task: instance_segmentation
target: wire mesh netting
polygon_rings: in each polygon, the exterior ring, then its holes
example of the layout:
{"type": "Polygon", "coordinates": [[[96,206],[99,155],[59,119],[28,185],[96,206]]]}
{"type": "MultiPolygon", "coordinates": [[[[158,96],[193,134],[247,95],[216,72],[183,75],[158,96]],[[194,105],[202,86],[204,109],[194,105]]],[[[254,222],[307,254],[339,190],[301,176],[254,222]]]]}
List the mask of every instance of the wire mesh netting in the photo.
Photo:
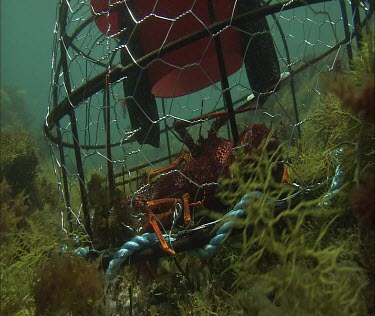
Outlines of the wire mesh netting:
{"type": "MultiPolygon", "coordinates": [[[[50,143],[56,175],[66,208],[61,212],[63,230],[69,230],[77,224],[95,240],[91,222],[95,220],[88,195],[88,182],[95,174],[103,178],[111,201],[119,190],[125,205],[146,188],[149,171],[168,165],[183,150],[190,151],[205,150],[193,144],[209,147],[216,142],[211,140],[208,145],[201,140],[210,137],[227,140],[232,148],[239,145],[242,131],[255,124],[263,124],[273,129],[285,144],[290,145],[298,139],[300,126],[304,123],[319,100],[322,90],[322,75],[349,61],[356,52],[355,39],[362,24],[372,10],[369,2],[329,0],[293,1],[213,1],[207,0],[185,1],[92,1],[59,1],[53,50],[52,81],[48,112],[45,123],[45,131],[50,143]]],[[[219,187],[217,178],[205,183],[198,183],[197,187],[202,188],[206,185],[219,187]]],[[[167,198],[175,189],[171,181],[170,188],[165,189],[167,198]]],[[[191,202],[198,202],[197,194],[191,198],[191,202]]]]}

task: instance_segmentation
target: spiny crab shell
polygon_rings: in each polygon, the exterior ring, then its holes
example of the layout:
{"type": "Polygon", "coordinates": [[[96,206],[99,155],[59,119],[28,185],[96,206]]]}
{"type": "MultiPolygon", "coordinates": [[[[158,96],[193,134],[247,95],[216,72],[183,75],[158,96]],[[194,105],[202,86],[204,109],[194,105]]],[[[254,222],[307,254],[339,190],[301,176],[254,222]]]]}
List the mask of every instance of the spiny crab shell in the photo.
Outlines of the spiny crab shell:
{"type": "MultiPolygon", "coordinates": [[[[173,198],[180,199],[185,192],[190,194],[191,203],[201,201],[206,208],[215,209],[218,207],[223,207],[215,194],[218,187],[218,180],[221,176],[226,177],[230,177],[230,166],[233,162],[234,158],[233,150],[235,145],[232,141],[219,137],[213,133],[209,133],[208,138],[200,138],[190,153],[190,159],[171,171],[160,174],[157,178],[152,181],[138,190],[132,200],[133,209],[135,213],[144,213],[146,202],[166,198],[173,198]]],[[[239,146],[246,146],[245,151],[249,153],[253,151],[259,152],[263,141],[269,137],[270,129],[262,124],[255,124],[243,131],[239,138],[239,146]]],[[[173,212],[169,209],[161,207],[153,211],[156,215],[166,213],[159,218],[171,218],[173,212]]],[[[279,145],[275,138],[270,138],[267,144],[266,151],[272,151],[277,149],[279,145]]],[[[150,230],[146,223],[142,228],[142,232],[150,230]]]]}

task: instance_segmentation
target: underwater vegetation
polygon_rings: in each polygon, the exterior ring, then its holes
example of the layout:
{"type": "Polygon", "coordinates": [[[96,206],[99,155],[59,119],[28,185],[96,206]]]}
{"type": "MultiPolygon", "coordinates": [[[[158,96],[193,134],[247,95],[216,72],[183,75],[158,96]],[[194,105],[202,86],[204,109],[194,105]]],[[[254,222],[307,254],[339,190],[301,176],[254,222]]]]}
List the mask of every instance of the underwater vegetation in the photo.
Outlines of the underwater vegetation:
{"type": "MultiPolygon", "coordinates": [[[[93,284],[101,284],[100,274],[96,264],[93,269],[86,261],[82,263],[80,258],[66,259],[71,257],[62,255],[66,249],[73,249],[73,245],[67,235],[62,231],[60,213],[64,208],[55,183],[50,180],[51,174],[47,174],[49,162],[42,159],[36,140],[31,136],[32,132],[23,125],[22,128],[8,125],[1,125],[0,152],[0,194],[1,198],[0,225],[0,315],[65,315],[69,314],[78,315],[93,313],[96,309],[96,303],[101,294],[102,287],[93,287],[93,284]],[[68,290],[70,297],[64,295],[68,290]]],[[[2,112],[4,99],[2,94],[2,112]]]]}
{"type": "MultiPolygon", "coordinates": [[[[248,216],[243,220],[239,220],[237,224],[243,233],[228,240],[223,251],[203,265],[191,254],[180,254],[174,259],[168,258],[150,264],[148,268],[141,266],[126,268],[111,285],[107,300],[117,306],[116,311],[132,309],[136,315],[229,315],[359,315],[365,313],[365,303],[361,296],[361,292],[366,283],[363,271],[354,260],[358,252],[355,225],[347,226],[340,220],[348,209],[320,207],[321,198],[300,203],[281,212],[276,212],[273,205],[264,197],[253,202],[247,210],[248,216]],[[156,271],[150,277],[150,269],[156,271]]],[[[257,163],[249,164],[248,157],[239,152],[236,162],[232,165],[233,179],[222,180],[222,184],[228,189],[221,197],[230,204],[245,192],[260,190],[276,197],[287,194],[289,189],[275,181],[272,175],[274,157],[261,155],[257,163]],[[248,175],[244,179],[243,172],[248,175]]]]}
{"type": "Polygon", "coordinates": [[[48,260],[49,254],[59,249],[59,219],[57,213],[52,213],[50,207],[38,210],[33,209],[32,205],[26,202],[28,196],[23,193],[19,193],[14,196],[10,186],[4,181],[0,184],[1,190],[1,241],[0,245],[1,255],[1,315],[32,315],[34,310],[34,303],[31,292],[38,269],[48,260]]]}
{"type": "MultiPolygon", "coordinates": [[[[241,253],[233,265],[234,271],[239,271],[238,278],[234,283],[237,290],[238,305],[250,315],[256,315],[261,312],[266,314],[281,315],[364,315],[373,313],[374,309],[374,196],[370,191],[373,187],[374,165],[374,121],[371,114],[374,109],[374,36],[370,34],[362,45],[362,49],[353,62],[351,68],[336,77],[326,79],[326,92],[310,118],[302,127],[302,140],[289,154],[291,165],[289,169],[293,180],[305,185],[312,185],[333,177],[339,165],[343,173],[341,187],[333,201],[325,204],[323,194],[310,201],[304,201],[276,215],[272,205],[268,205],[267,199],[263,198],[253,205],[243,225],[251,230],[251,236],[244,232],[241,253]]],[[[232,178],[237,182],[234,187],[241,188],[233,194],[227,193],[229,200],[235,199],[246,191],[257,190],[264,191],[268,188],[261,185],[269,181],[264,171],[258,172],[261,164],[247,172],[252,173],[251,182],[244,183],[240,176],[232,178]]],[[[278,197],[282,197],[282,189],[268,193],[278,197]]],[[[242,165],[238,170],[246,170],[249,166],[242,165]]]]}
{"type": "Polygon", "coordinates": [[[0,108],[1,126],[1,130],[8,130],[20,128],[30,128],[32,123],[32,117],[30,116],[30,112],[25,99],[26,93],[25,91],[11,86],[2,86],[0,89],[0,108]]]}
{"type": "Polygon", "coordinates": [[[103,293],[102,276],[98,269],[96,264],[90,263],[80,257],[69,255],[60,255],[54,254],[43,267],[39,270],[33,293],[36,307],[36,315],[98,315],[99,308],[103,293]]]}
{"type": "Polygon", "coordinates": [[[0,168],[0,180],[2,181],[6,180],[9,184],[13,193],[16,194],[23,192],[30,195],[31,199],[35,196],[34,192],[35,186],[37,167],[39,163],[37,149],[32,138],[26,130],[14,132],[2,132],[2,136],[0,141],[1,147],[0,168]]]}
{"type": "Polygon", "coordinates": [[[356,229],[352,224],[346,225],[343,219],[348,216],[354,219],[347,207],[338,206],[324,207],[324,200],[319,191],[315,192],[315,198],[292,203],[286,209],[279,211],[269,197],[280,199],[291,194],[292,188],[275,182],[272,176],[273,161],[277,160],[262,153],[256,163],[249,164],[243,153],[239,151],[237,161],[232,167],[233,179],[222,180],[227,190],[221,197],[230,205],[245,193],[259,191],[267,193],[257,199],[248,207],[246,219],[240,220],[238,224],[243,230],[241,236],[233,239],[231,244],[239,244],[238,250],[232,253],[231,265],[224,269],[221,276],[232,275],[233,281],[229,290],[235,310],[246,315],[352,315],[362,314],[365,310],[365,304],[361,298],[361,291],[366,283],[362,269],[358,264],[352,261],[359,252],[355,237],[356,229]]]}
{"type": "Polygon", "coordinates": [[[351,68],[347,69],[343,69],[339,72],[334,74],[333,78],[326,83],[327,89],[336,95],[341,100],[341,104],[343,108],[359,115],[364,120],[374,124],[375,122],[375,101],[374,80],[375,82],[374,73],[375,61],[373,33],[371,34],[365,34],[365,38],[361,45],[362,45],[360,54],[354,60],[351,68]]]}
{"type": "Polygon", "coordinates": [[[25,204],[26,202],[31,209],[43,208],[44,204],[54,205],[58,205],[58,194],[55,185],[50,182],[51,177],[47,175],[45,166],[41,164],[42,160],[40,155],[40,151],[35,140],[31,135],[29,131],[25,129],[19,129],[15,131],[3,131],[1,134],[0,144],[1,148],[0,163],[0,181],[6,181],[10,186],[13,196],[23,192],[26,196],[25,204]]]}
{"type": "MultiPolygon", "coordinates": [[[[146,264],[125,268],[109,286],[105,301],[114,311],[140,315],[357,315],[374,315],[374,239],[374,121],[371,115],[374,108],[374,35],[365,36],[360,50],[350,66],[339,74],[328,74],[324,81],[325,91],[301,127],[301,139],[289,148],[285,147],[270,154],[265,153],[266,143],[260,156],[250,156],[238,148],[236,158],[231,167],[232,178],[221,179],[221,184],[224,189],[219,195],[222,201],[230,207],[237,203],[245,193],[260,191],[265,193],[252,201],[247,210],[247,217],[238,221],[237,227],[241,233],[228,239],[221,252],[211,259],[202,262],[191,254],[186,253],[146,264]],[[304,187],[310,187],[310,193],[296,200],[292,198],[296,188],[278,182],[273,175],[277,161],[288,160],[288,169],[291,179],[304,187]],[[276,199],[287,199],[287,206],[280,209],[271,202],[276,199]],[[340,185],[331,191],[332,183],[337,180],[340,185]]],[[[222,215],[211,212],[211,216],[217,218],[222,215]]]]}
{"type": "Polygon", "coordinates": [[[127,205],[127,201],[123,192],[118,189],[110,196],[106,179],[98,174],[94,173],[91,176],[87,184],[88,197],[89,205],[93,213],[93,217],[92,226],[94,238],[93,242],[95,246],[95,249],[107,249],[111,247],[120,247],[124,241],[129,238],[129,232],[123,225],[130,225],[130,216],[131,212],[127,205]]]}
{"type": "MultiPolygon", "coordinates": [[[[190,253],[182,253],[172,257],[157,259],[124,268],[113,282],[105,282],[97,261],[91,262],[73,255],[76,245],[61,227],[60,211],[65,211],[57,193],[49,181],[41,173],[41,160],[35,142],[27,131],[6,130],[1,139],[1,220],[0,224],[1,274],[1,315],[261,315],[374,315],[374,309],[374,162],[374,79],[374,35],[367,37],[353,63],[339,75],[328,75],[325,80],[326,90],[301,128],[302,138],[289,148],[285,146],[269,151],[272,135],[259,147],[260,154],[248,153],[239,147],[235,152],[235,159],[230,168],[232,177],[219,180],[223,191],[218,196],[229,209],[247,193],[257,191],[263,192],[247,208],[247,216],[237,221],[235,234],[226,240],[221,251],[211,259],[201,260],[190,253]],[[282,161],[288,161],[289,177],[303,187],[311,186],[311,194],[303,195],[294,200],[295,187],[279,182],[278,171],[282,161]],[[339,189],[326,196],[338,170],[342,171],[339,189]],[[286,206],[280,209],[272,203],[275,199],[287,201],[286,206]]],[[[123,227],[131,220],[123,192],[115,191],[111,196],[105,179],[97,174],[93,174],[87,184],[88,199],[93,218],[94,245],[96,249],[116,248],[127,238],[128,231],[123,227]]],[[[205,211],[215,220],[223,214],[205,211]]]]}

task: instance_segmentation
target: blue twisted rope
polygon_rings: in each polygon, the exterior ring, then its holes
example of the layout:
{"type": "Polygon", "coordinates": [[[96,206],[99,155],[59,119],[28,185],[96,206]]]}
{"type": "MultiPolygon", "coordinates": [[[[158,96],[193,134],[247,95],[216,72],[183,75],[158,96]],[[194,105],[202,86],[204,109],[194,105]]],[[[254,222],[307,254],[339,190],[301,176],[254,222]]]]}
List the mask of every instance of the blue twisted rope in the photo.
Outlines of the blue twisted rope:
{"type": "MultiPolygon", "coordinates": [[[[224,241],[228,238],[235,223],[235,219],[246,217],[246,210],[253,198],[262,196],[265,194],[258,191],[254,191],[249,194],[245,194],[240,201],[235,206],[232,211],[226,214],[222,219],[228,219],[218,230],[215,235],[208,244],[203,247],[193,251],[195,255],[201,258],[207,258],[215,254],[220,248],[224,241]]],[[[137,236],[130,241],[126,242],[115,254],[113,258],[110,262],[106,274],[108,279],[111,280],[117,275],[117,272],[125,261],[129,259],[132,254],[150,246],[157,244],[159,241],[155,233],[144,233],[143,235],[137,236]]],[[[172,241],[171,237],[167,235],[163,235],[167,241],[172,241]]]]}
{"type": "Polygon", "coordinates": [[[320,203],[320,207],[321,206],[329,207],[332,206],[332,201],[334,200],[335,196],[337,196],[341,187],[343,183],[344,177],[344,171],[342,170],[341,161],[342,160],[340,156],[344,151],[344,148],[340,148],[336,150],[335,150],[333,154],[333,156],[337,162],[338,164],[335,170],[335,174],[332,180],[330,187],[327,192],[323,197],[323,202],[320,203]]]}
{"type": "MultiPolygon", "coordinates": [[[[265,193],[258,191],[254,191],[244,195],[240,201],[235,205],[233,209],[224,216],[220,221],[225,220],[225,223],[219,228],[214,236],[207,245],[192,251],[197,256],[201,258],[208,258],[214,255],[220,249],[224,242],[230,235],[236,223],[237,219],[245,218],[247,214],[247,208],[253,200],[265,196],[269,201],[273,202],[275,206],[282,205],[285,201],[276,199],[265,195],[265,193]]],[[[110,262],[106,274],[109,280],[113,279],[124,262],[129,259],[131,255],[153,245],[157,244],[159,241],[155,233],[147,233],[135,237],[130,241],[126,242],[115,254],[113,258],[110,262]]],[[[331,185],[327,193],[324,197],[324,201],[323,205],[328,206],[330,201],[336,196],[342,183],[343,173],[340,164],[336,169],[335,175],[332,180],[331,185]]],[[[174,241],[174,239],[168,235],[163,235],[167,242],[174,241]]],[[[301,191],[289,197],[291,199],[297,196],[301,191]]]]}
{"type": "Polygon", "coordinates": [[[244,195],[240,201],[234,206],[233,210],[227,213],[223,218],[227,220],[218,230],[215,235],[208,244],[198,249],[192,251],[197,257],[202,258],[208,258],[214,255],[221,247],[226,239],[230,236],[232,229],[233,229],[237,219],[245,218],[247,214],[246,210],[250,204],[251,200],[258,198],[265,194],[257,190],[252,192],[244,195]]]}
{"type": "MultiPolygon", "coordinates": [[[[136,236],[131,240],[125,243],[115,254],[113,258],[110,262],[108,268],[106,272],[107,278],[110,280],[114,279],[117,274],[117,272],[123,263],[130,258],[131,255],[143,249],[154,245],[159,242],[158,238],[155,233],[144,233],[144,234],[136,236]]],[[[167,242],[173,240],[173,239],[166,235],[163,235],[167,242]]]]}
{"type": "MultiPolygon", "coordinates": [[[[201,258],[208,258],[214,255],[221,247],[224,242],[229,236],[234,226],[235,222],[234,220],[225,223],[221,226],[217,232],[215,237],[212,238],[208,244],[192,252],[196,254],[195,255],[201,258]]],[[[254,198],[258,198],[264,196],[265,194],[259,191],[254,191],[249,194],[245,194],[242,198],[240,202],[236,204],[232,211],[227,213],[226,217],[233,218],[246,218],[246,210],[250,203],[254,198]]],[[[342,165],[338,165],[335,171],[335,175],[332,180],[331,185],[327,193],[323,196],[324,202],[319,205],[331,206],[333,198],[337,195],[342,184],[343,176],[343,172],[341,166],[342,165]]],[[[268,196],[266,196],[267,199],[275,204],[275,207],[278,203],[282,203],[281,200],[274,199],[268,196]]]]}

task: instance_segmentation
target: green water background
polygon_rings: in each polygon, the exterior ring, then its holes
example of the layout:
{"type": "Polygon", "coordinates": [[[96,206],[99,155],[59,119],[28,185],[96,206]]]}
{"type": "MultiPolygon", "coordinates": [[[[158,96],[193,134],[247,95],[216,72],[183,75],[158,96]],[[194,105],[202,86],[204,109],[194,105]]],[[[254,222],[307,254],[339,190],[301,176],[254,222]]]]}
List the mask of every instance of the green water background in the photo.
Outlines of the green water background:
{"type": "MultiPolygon", "coordinates": [[[[43,139],[42,127],[49,103],[50,86],[52,77],[52,57],[57,1],[49,1],[37,2],[1,0],[1,86],[11,85],[23,92],[33,122],[32,129],[39,139],[43,139]]],[[[293,61],[300,60],[307,60],[320,54],[343,37],[343,32],[340,9],[337,1],[312,6],[315,11],[310,8],[303,8],[283,12],[279,21],[285,33],[290,55],[293,61]],[[315,12],[328,12],[328,16],[324,13],[315,12]]],[[[209,99],[205,105],[205,112],[222,106],[223,101],[219,90],[209,87],[191,95],[166,101],[167,114],[188,119],[201,113],[201,100],[209,99]]],[[[149,163],[149,160],[156,159],[167,155],[164,135],[161,135],[161,149],[150,148],[146,145],[142,149],[142,153],[124,159],[129,167],[143,163],[149,163]]],[[[105,136],[101,120],[96,113],[88,119],[96,119],[100,123],[95,123],[83,131],[79,141],[83,144],[105,144],[105,136]]],[[[282,72],[287,70],[282,42],[273,20],[269,16],[268,19],[276,44],[280,50],[280,66],[282,72]]],[[[96,161],[93,168],[98,170],[106,166],[105,151],[90,151],[86,154],[91,157],[84,162],[85,166],[91,167],[86,161],[96,161]]],[[[135,151],[139,148],[139,144],[131,144],[119,149],[115,149],[113,159],[120,162],[115,166],[120,172],[125,154],[135,151]]],[[[230,78],[230,84],[236,83],[248,87],[245,71],[244,67],[230,78]]],[[[77,119],[82,122],[81,128],[86,122],[86,105],[81,105],[76,110],[77,119]]],[[[73,67],[69,69],[77,84],[83,79],[79,67],[73,67]]],[[[249,90],[232,89],[233,101],[249,94],[249,90]]],[[[119,124],[122,129],[128,129],[129,124],[129,118],[121,119],[121,111],[118,110],[119,124]]],[[[121,141],[122,135],[114,125],[112,136],[112,141],[121,141]]],[[[179,152],[182,146],[176,139],[176,147],[171,153],[179,152]]],[[[61,126],[69,126],[69,119],[63,118],[61,126]]],[[[73,153],[67,150],[66,155],[72,158],[72,165],[74,165],[73,153]]],[[[315,94],[313,85],[305,88],[315,94]]],[[[170,126],[174,123],[172,117],[166,121],[170,126]]],[[[274,108],[272,114],[277,115],[280,109],[274,108]]],[[[71,141],[71,134],[67,133],[66,141],[71,141]]],[[[159,113],[161,111],[160,100],[158,100],[159,113]]]]}
{"type": "Polygon", "coordinates": [[[1,6],[0,19],[1,31],[0,35],[1,42],[0,65],[1,69],[0,78],[0,82],[1,86],[13,86],[17,89],[24,90],[26,102],[30,109],[30,114],[33,120],[32,127],[36,135],[42,136],[42,125],[47,109],[51,78],[51,68],[53,33],[56,17],[56,5],[57,1],[23,1],[1,0],[0,4],[1,6]]]}

